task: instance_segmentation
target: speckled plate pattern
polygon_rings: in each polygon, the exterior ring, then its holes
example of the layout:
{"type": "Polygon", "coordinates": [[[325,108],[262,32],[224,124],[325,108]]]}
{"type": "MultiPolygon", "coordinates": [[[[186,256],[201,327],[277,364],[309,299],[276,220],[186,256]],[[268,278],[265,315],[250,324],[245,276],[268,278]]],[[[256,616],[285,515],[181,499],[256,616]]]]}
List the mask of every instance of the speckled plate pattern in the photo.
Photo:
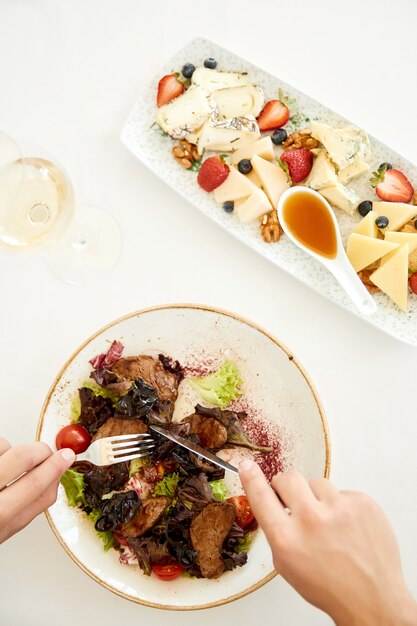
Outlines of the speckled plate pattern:
{"type": "MultiPolygon", "coordinates": [[[[186,170],[179,166],[171,154],[171,149],[176,143],[169,137],[163,136],[157,126],[152,126],[156,111],[156,96],[158,80],[165,74],[180,70],[184,63],[191,62],[197,66],[210,56],[216,58],[220,70],[248,72],[252,82],[262,87],[266,100],[277,98],[279,88],[297,103],[296,110],[307,118],[317,120],[339,127],[352,123],[300,91],[209,40],[197,37],[173,56],[149,84],[145,85],[124,126],[121,137],[124,144],[142,163],[146,165],[161,179],[206,215],[249,247],[317,292],[383,331],[412,345],[417,345],[417,296],[409,296],[409,310],[405,313],[396,307],[387,296],[381,293],[374,296],[378,306],[375,314],[367,319],[359,313],[333,277],[316,261],[295,246],[283,235],[277,244],[264,243],[260,234],[258,221],[251,224],[241,224],[236,216],[225,213],[220,205],[215,202],[213,195],[205,192],[197,184],[195,172],[186,170]]],[[[417,183],[417,168],[403,157],[371,136],[373,154],[371,172],[383,161],[389,161],[406,174],[415,187],[417,183]]],[[[369,184],[369,175],[366,174],[348,186],[356,191],[361,199],[378,199],[369,184]]],[[[361,220],[360,216],[352,217],[335,209],[342,235],[345,243],[355,224],[361,220]]],[[[299,127],[309,126],[307,121],[299,127]]]]}

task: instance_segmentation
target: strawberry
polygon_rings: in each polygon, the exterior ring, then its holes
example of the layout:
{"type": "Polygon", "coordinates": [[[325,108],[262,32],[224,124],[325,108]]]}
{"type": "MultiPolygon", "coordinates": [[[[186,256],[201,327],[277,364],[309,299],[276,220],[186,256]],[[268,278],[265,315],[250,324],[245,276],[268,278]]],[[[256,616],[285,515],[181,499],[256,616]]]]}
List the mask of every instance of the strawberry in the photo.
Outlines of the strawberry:
{"type": "Polygon", "coordinates": [[[284,151],[281,155],[280,160],[288,165],[289,173],[293,183],[298,183],[305,179],[311,171],[313,163],[313,155],[307,148],[300,148],[298,149],[284,151]]]}
{"type": "Polygon", "coordinates": [[[199,171],[197,178],[198,185],[208,192],[212,191],[222,184],[225,181],[229,174],[229,168],[223,160],[217,156],[208,158],[204,161],[199,171]]]}
{"type": "Polygon", "coordinates": [[[290,114],[288,107],[279,100],[272,100],[267,102],[258,117],[258,123],[260,131],[273,130],[282,127],[288,122],[290,114]]]}
{"type": "Polygon", "coordinates": [[[400,171],[391,167],[392,166],[387,167],[388,164],[384,163],[379,166],[377,171],[372,173],[373,175],[370,180],[372,187],[374,187],[378,196],[384,201],[393,202],[401,202],[408,203],[413,198],[414,190],[411,184],[405,175],[400,171]]]}
{"type": "Polygon", "coordinates": [[[161,79],[158,84],[157,99],[157,106],[160,107],[163,105],[168,103],[175,98],[179,96],[184,92],[185,88],[183,84],[179,81],[175,75],[171,74],[172,75],[167,75],[162,78],[161,79]]]}

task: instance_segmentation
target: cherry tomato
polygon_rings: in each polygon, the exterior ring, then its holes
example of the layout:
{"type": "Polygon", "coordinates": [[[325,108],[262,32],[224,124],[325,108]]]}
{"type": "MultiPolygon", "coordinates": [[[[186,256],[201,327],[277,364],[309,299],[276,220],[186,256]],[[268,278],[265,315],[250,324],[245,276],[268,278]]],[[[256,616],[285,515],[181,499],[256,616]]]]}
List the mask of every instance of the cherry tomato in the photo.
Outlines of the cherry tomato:
{"type": "Polygon", "coordinates": [[[156,564],[152,566],[152,570],[161,580],[168,581],[174,580],[180,576],[184,570],[182,566],[177,563],[169,563],[171,564],[162,565],[156,564]]]}
{"type": "Polygon", "coordinates": [[[113,531],[113,535],[120,545],[124,546],[128,546],[128,543],[125,537],[121,532],[117,531],[113,531]]]}
{"type": "Polygon", "coordinates": [[[416,272],[412,274],[409,279],[410,288],[416,295],[417,293],[417,272],[416,272]]]}
{"type": "Polygon", "coordinates": [[[242,528],[244,528],[253,522],[255,518],[253,513],[249,504],[248,498],[244,495],[230,497],[227,501],[232,504],[236,507],[236,523],[242,528]]]}
{"type": "Polygon", "coordinates": [[[75,454],[79,454],[85,451],[90,446],[91,438],[88,432],[83,426],[76,424],[71,424],[62,428],[58,433],[56,439],[56,446],[58,450],[64,448],[71,448],[75,454]]]}

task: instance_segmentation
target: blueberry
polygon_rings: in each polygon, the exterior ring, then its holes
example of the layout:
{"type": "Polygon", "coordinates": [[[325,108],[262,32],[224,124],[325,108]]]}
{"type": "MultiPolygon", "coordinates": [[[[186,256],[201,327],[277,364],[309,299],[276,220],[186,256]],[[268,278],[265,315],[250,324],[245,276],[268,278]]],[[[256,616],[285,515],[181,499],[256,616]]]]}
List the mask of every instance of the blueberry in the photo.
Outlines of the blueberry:
{"type": "Polygon", "coordinates": [[[271,136],[271,141],[276,145],[281,145],[287,138],[287,133],[285,129],[275,129],[271,136]]]}
{"type": "Polygon", "coordinates": [[[376,218],[375,222],[378,228],[386,228],[388,225],[389,221],[387,217],[385,216],[380,216],[376,218]]]}
{"type": "Polygon", "coordinates": [[[204,63],[204,67],[211,69],[215,69],[217,66],[217,62],[214,58],[210,57],[210,58],[205,59],[204,63]]]}
{"type": "Polygon", "coordinates": [[[232,201],[225,201],[223,204],[223,208],[226,213],[232,213],[234,210],[234,202],[232,201]]]}
{"type": "Polygon", "coordinates": [[[362,202],[358,205],[358,211],[361,216],[364,217],[372,210],[373,206],[372,200],[371,202],[367,200],[362,202]]]}
{"type": "Polygon", "coordinates": [[[195,70],[195,66],[191,63],[186,63],[182,68],[182,75],[186,78],[191,78],[195,70]]]}
{"type": "Polygon", "coordinates": [[[252,170],[252,165],[249,159],[241,159],[238,164],[238,168],[239,172],[243,174],[247,174],[251,172],[252,170]]]}
{"type": "Polygon", "coordinates": [[[378,169],[381,170],[384,168],[387,170],[388,170],[392,169],[392,165],[390,163],[384,162],[385,163],[381,163],[378,169]]]}

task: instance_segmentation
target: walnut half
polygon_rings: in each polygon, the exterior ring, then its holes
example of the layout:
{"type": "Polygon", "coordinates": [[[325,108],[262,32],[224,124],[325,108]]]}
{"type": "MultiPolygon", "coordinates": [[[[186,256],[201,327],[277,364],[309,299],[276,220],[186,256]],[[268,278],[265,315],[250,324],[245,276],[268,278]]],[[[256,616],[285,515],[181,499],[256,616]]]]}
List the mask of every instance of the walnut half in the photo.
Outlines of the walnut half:
{"type": "Polygon", "coordinates": [[[260,217],[260,228],[262,236],[265,242],[270,243],[274,243],[278,241],[283,231],[280,225],[278,218],[277,210],[274,209],[268,213],[266,213],[260,217]]]}
{"type": "Polygon", "coordinates": [[[185,140],[181,140],[177,146],[172,149],[172,153],[174,157],[179,164],[186,169],[190,169],[195,161],[201,161],[201,156],[198,152],[197,147],[185,140]]]}
{"type": "Polygon", "coordinates": [[[282,144],[284,149],[289,150],[293,150],[301,148],[313,149],[318,147],[320,142],[311,136],[311,130],[307,128],[300,131],[296,131],[289,135],[286,141],[282,144]]]}
{"type": "Polygon", "coordinates": [[[381,290],[370,280],[370,276],[375,270],[375,268],[371,269],[364,269],[358,272],[358,276],[369,292],[369,293],[374,294],[379,293],[381,290]]]}

